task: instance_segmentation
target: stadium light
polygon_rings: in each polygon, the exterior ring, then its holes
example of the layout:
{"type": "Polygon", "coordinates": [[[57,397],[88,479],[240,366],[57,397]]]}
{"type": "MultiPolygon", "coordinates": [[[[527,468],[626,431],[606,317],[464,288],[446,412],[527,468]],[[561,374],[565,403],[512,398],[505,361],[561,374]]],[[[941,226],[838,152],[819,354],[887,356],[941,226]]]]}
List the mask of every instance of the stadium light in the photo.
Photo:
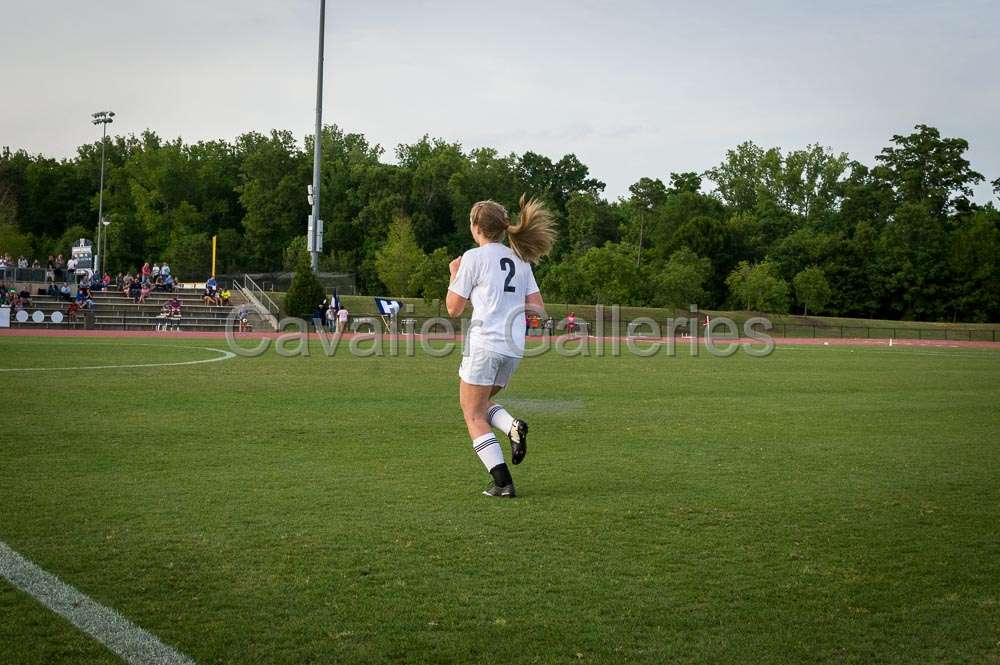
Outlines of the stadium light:
{"type": "Polygon", "coordinates": [[[97,230],[97,252],[94,258],[94,264],[93,269],[95,274],[100,274],[101,245],[102,227],[109,223],[103,219],[103,187],[105,163],[106,135],[106,129],[108,124],[112,123],[115,115],[114,111],[100,111],[92,114],[92,124],[97,125],[102,125],[102,144],[99,199],[99,210],[97,230]]]}

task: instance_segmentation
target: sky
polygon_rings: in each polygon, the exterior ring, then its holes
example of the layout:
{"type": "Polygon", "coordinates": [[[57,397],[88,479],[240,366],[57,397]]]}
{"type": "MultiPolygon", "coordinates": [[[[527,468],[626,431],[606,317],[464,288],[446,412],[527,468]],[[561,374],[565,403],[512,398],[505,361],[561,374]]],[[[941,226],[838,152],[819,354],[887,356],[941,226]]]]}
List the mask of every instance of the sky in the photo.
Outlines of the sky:
{"type": "MultiPolygon", "coordinates": [[[[398,143],[412,143],[425,134],[462,144],[464,148],[496,147],[501,153],[535,151],[556,158],[574,152],[607,187],[605,195],[613,200],[641,177],[668,179],[670,172],[701,171],[721,163],[726,151],[746,140],[791,151],[816,142],[869,164],[892,137],[925,123],[971,143],[967,159],[987,179],[975,192],[981,204],[993,198],[988,182],[1000,176],[1000,3],[994,0],[825,2],[778,0],[703,3],[669,0],[547,0],[495,2],[436,0],[328,1],[323,120],[382,145],[390,161],[398,143]]],[[[319,0],[106,0],[101,3],[0,1],[0,145],[55,157],[71,157],[79,144],[100,140],[89,114],[106,108],[115,111],[114,134],[139,133],[149,127],[165,138],[230,139],[249,130],[290,129],[300,140],[314,129],[319,0]]]]}

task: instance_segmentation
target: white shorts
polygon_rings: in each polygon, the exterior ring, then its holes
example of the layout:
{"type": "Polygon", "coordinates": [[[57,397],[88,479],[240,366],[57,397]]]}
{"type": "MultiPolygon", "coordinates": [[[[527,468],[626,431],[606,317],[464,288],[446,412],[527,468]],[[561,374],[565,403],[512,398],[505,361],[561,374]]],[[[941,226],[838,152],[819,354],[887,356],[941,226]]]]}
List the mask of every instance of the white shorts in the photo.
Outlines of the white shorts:
{"type": "Polygon", "coordinates": [[[489,350],[472,348],[467,355],[463,355],[463,359],[459,371],[460,378],[468,384],[480,386],[498,386],[503,387],[508,384],[521,359],[497,353],[489,350]]]}

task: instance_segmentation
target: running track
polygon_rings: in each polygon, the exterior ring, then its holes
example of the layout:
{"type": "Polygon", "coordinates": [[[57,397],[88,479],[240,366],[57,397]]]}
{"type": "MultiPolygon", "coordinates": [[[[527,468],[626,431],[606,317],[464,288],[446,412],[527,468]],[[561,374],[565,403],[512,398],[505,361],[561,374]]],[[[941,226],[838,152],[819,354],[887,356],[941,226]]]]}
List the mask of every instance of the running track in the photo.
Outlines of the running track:
{"type": "MultiPolygon", "coordinates": [[[[83,337],[108,338],[201,339],[225,340],[225,333],[219,332],[184,331],[141,331],[71,330],[28,328],[0,329],[0,337],[83,337]]],[[[773,337],[775,345],[825,346],[889,347],[889,339],[851,338],[793,338],[773,337]]],[[[976,341],[894,339],[891,344],[895,347],[951,348],[969,348],[1000,349],[1000,342],[976,341]]],[[[275,332],[256,332],[242,334],[234,333],[234,338],[248,340],[268,338],[275,339],[282,333],[275,332]]],[[[667,338],[655,338],[638,337],[634,340],[638,344],[654,342],[666,344],[667,338]]],[[[675,347],[680,348],[689,344],[688,338],[674,338],[675,347]]],[[[715,343],[721,347],[736,340],[717,338],[715,343]]],[[[738,342],[759,345],[759,340],[743,338],[738,342]]],[[[343,334],[343,340],[350,341],[352,334],[343,334]]],[[[605,342],[610,343],[613,338],[605,336],[605,342]]],[[[315,333],[311,333],[310,338],[319,339],[315,333]]],[[[391,337],[387,334],[383,334],[384,340],[391,337]]],[[[402,339],[404,335],[396,335],[397,339],[402,339]]],[[[620,341],[624,345],[624,337],[620,341]]]]}

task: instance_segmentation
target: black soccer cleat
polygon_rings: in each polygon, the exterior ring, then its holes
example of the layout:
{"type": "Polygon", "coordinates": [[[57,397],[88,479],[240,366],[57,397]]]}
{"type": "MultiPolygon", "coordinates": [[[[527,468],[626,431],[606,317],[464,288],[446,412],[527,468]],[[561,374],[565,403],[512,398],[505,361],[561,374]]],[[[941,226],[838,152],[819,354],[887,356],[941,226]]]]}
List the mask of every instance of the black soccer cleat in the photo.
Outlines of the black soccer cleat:
{"type": "Polygon", "coordinates": [[[512,462],[516,465],[522,462],[527,452],[527,442],[528,424],[522,420],[514,419],[510,433],[508,434],[511,445],[512,462]]]}
{"type": "Polygon", "coordinates": [[[487,489],[483,491],[483,495],[496,498],[515,498],[516,496],[513,483],[501,487],[495,484],[491,484],[487,489]]]}

